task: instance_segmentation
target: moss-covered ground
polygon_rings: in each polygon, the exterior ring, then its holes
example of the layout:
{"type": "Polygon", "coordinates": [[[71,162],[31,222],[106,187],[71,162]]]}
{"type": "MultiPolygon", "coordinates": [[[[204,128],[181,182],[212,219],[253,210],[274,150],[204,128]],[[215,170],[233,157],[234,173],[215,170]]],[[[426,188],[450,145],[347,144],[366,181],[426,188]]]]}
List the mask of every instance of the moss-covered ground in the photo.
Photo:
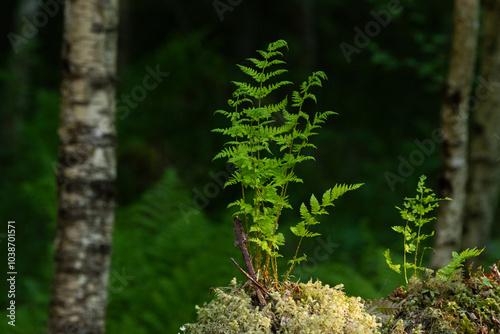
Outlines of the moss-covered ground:
{"type": "Polygon", "coordinates": [[[380,326],[376,321],[374,316],[367,313],[360,297],[348,297],[342,290],[342,286],[331,287],[327,285],[323,285],[320,281],[296,284],[291,282],[282,283],[277,287],[271,284],[266,298],[267,304],[261,308],[250,285],[239,286],[234,279],[232,285],[227,288],[215,290],[215,297],[211,302],[201,307],[197,307],[198,313],[198,323],[184,325],[180,330],[189,333],[204,334],[209,333],[213,334],[262,333],[266,334],[277,333],[315,334],[330,333],[375,333],[380,326]]]}
{"type": "Polygon", "coordinates": [[[424,274],[422,278],[412,278],[407,287],[399,287],[387,297],[379,300],[367,301],[366,306],[368,312],[376,316],[378,321],[383,324],[380,333],[470,333],[475,334],[500,333],[500,275],[497,265],[489,266],[490,272],[486,274],[483,269],[479,267],[474,273],[470,272],[465,279],[463,273],[458,272],[447,281],[443,281],[433,276],[430,271],[424,274]]]}
{"type": "Polygon", "coordinates": [[[492,264],[487,274],[481,267],[465,276],[460,270],[444,281],[436,276],[429,270],[419,277],[412,277],[406,287],[399,287],[385,298],[364,301],[358,297],[349,297],[342,290],[342,286],[331,287],[320,282],[297,283],[287,282],[269,288],[265,306],[259,305],[252,284],[238,284],[235,278],[229,287],[215,289],[213,301],[198,308],[198,322],[182,326],[181,331],[188,333],[319,333],[380,333],[384,334],[427,333],[464,333],[479,334],[500,333],[500,273],[496,264],[492,264]]]}

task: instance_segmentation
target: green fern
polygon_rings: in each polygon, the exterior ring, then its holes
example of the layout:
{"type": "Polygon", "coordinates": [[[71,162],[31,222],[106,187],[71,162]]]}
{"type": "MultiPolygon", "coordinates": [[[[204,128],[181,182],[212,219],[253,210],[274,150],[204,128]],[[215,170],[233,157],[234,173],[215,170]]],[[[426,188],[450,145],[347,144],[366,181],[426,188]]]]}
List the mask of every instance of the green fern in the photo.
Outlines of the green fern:
{"type": "MultiPolygon", "coordinates": [[[[310,91],[313,86],[322,86],[322,81],[327,79],[326,73],[320,71],[314,72],[300,85],[300,89],[291,93],[292,104],[290,109],[287,95],[271,102],[270,97],[293,82],[279,79],[287,72],[284,66],[282,49],[289,47],[283,39],[268,45],[267,51],[258,50],[259,58],[248,58],[250,65],[237,65],[242,72],[250,78],[249,82],[232,81],[236,88],[228,102],[233,111],[217,110],[216,113],[224,116],[230,120],[232,126],[212,130],[232,138],[213,159],[223,158],[236,167],[234,173],[226,185],[241,185],[241,197],[227,206],[236,208],[235,214],[244,217],[251,242],[255,245],[254,262],[265,276],[272,270],[276,282],[278,273],[276,259],[281,256],[279,249],[285,242],[283,234],[278,232],[279,220],[283,209],[291,209],[287,193],[289,183],[301,183],[302,179],[295,174],[294,169],[296,164],[315,159],[311,156],[303,154],[303,148],[316,148],[309,141],[329,116],[336,113],[330,111],[320,112],[310,115],[304,112],[303,105],[308,98],[316,103],[316,96],[310,91]],[[280,123],[275,120],[277,113],[284,122],[280,123]]],[[[325,208],[345,192],[358,188],[361,184],[336,186],[324,193],[321,204],[313,195],[310,201],[311,211],[303,203],[300,209],[302,221],[292,228],[292,232],[300,238],[299,245],[304,237],[313,237],[320,234],[309,231],[310,226],[318,224],[316,217],[327,213],[325,208]]],[[[306,256],[297,258],[298,249],[291,262],[286,278],[295,264],[303,260],[306,256]]]]}
{"type": "Polygon", "coordinates": [[[437,271],[437,276],[441,279],[445,281],[450,281],[450,280],[454,273],[458,271],[463,265],[463,263],[468,259],[480,255],[484,249],[479,250],[478,251],[477,248],[467,249],[461,252],[460,254],[454,251],[452,252],[453,260],[446,266],[442,268],[437,271]]]}
{"type": "Polygon", "coordinates": [[[353,185],[338,185],[326,191],[323,195],[321,205],[313,193],[310,199],[310,204],[311,210],[308,210],[307,206],[303,202],[300,208],[300,213],[302,220],[295,226],[291,228],[292,233],[300,238],[298,247],[292,260],[289,261],[290,267],[284,279],[287,279],[294,266],[307,258],[305,254],[298,258],[297,256],[300,245],[304,237],[313,237],[318,236],[321,234],[312,232],[309,229],[310,226],[318,224],[317,216],[327,214],[326,207],[330,206],[334,206],[333,201],[348,191],[357,189],[363,184],[355,184],[353,185]]]}
{"type": "MultiPolygon", "coordinates": [[[[408,281],[407,269],[413,269],[414,273],[413,276],[418,276],[418,272],[425,269],[422,265],[423,256],[426,250],[431,247],[425,247],[421,250],[419,259],[419,251],[422,241],[434,235],[434,230],[429,234],[422,233],[421,228],[426,224],[436,219],[435,217],[426,217],[426,215],[433,211],[439,204],[438,202],[442,200],[452,200],[449,198],[437,198],[430,188],[425,187],[426,176],[422,175],[419,180],[417,187],[417,194],[415,198],[405,198],[404,208],[395,207],[399,210],[401,216],[406,222],[406,226],[392,226],[393,230],[403,235],[403,254],[404,260],[403,267],[406,284],[408,281]],[[407,260],[407,254],[413,254],[413,260],[407,260]],[[415,232],[409,224],[411,221],[417,230],[415,232]]],[[[390,251],[388,248],[384,254],[386,261],[390,268],[398,273],[401,273],[400,269],[401,265],[397,265],[393,264],[390,255],[390,251]]]]}

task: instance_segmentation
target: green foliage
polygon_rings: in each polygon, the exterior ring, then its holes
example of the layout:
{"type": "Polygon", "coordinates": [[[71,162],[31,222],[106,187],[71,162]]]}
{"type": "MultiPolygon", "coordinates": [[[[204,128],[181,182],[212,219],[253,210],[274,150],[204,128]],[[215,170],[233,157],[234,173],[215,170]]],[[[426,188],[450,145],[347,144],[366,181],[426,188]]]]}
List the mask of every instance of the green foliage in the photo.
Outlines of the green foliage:
{"type": "MultiPolygon", "coordinates": [[[[421,264],[425,250],[429,247],[424,247],[419,257],[419,248],[422,241],[434,235],[434,230],[429,234],[422,233],[421,228],[426,224],[437,218],[433,217],[427,217],[425,216],[439,206],[439,201],[444,200],[452,200],[449,198],[436,198],[431,189],[425,187],[425,181],[426,177],[422,175],[417,186],[417,194],[415,198],[405,198],[404,208],[395,207],[399,210],[401,216],[406,222],[406,226],[393,226],[392,229],[398,233],[403,234],[403,251],[404,261],[403,265],[405,280],[408,283],[407,269],[413,269],[413,276],[418,276],[418,272],[425,269],[421,264]],[[413,262],[407,261],[407,254],[414,254],[413,262]],[[416,233],[409,224],[411,222],[414,226],[416,233]]],[[[388,248],[384,253],[388,266],[398,273],[401,273],[400,265],[394,265],[390,257],[390,251],[388,248]]]]}
{"type": "Polygon", "coordinates": [[[453,260],[446,266],[442,268],[437,271],[437,276],[445,281],[449,281],[454,273],[460,269],[465,261],[470,258],[480,255],[484,248],[482,250],[478,250],[475,248],[471,249],[467,249],[461,252],[460,254],[454,251],[452,252],[453,260]]]}
{"type": "Polygon", "coordinates": [[[302,220],[297,225],[290,228],[293,234],[294,234],[300,238],[299,243],[294,256],[289,262],[290,266],[289,270],[285,277],[285,280],[289,276],[295,264],[298,264],[302,261],[307,259],[305,253],[302,257],[297,257],[300,245],[304,237],[312,237],[319,236],[321,233],[315,233],[310,231],[308,227],[321,223],[317,220],[317,216],[327,214],[326,207],[330,206],[334,206],[333,201],[348,191],[354,190],[360,187],[362,184],[347,185],[335,185],[335,187],[326,191],[323,195],[321,205],[313,193],[310,199],[310,204],[311,210],[308,209],[304,202],[300,207],[300,213],[302,220]]]}
{"type": "MultiPolygon", "coordinates": [[[[207,6],[186,2],[173,12],[169,3],[140,1],[128,3],[131,22],[145,22],[139,26],[125,30],[118,82],[117,107],[128,107],[128,112],[117,112],[119,162],[118,167],[119,227],[117,239],[126,239],[129,231],[132,240],[127,247],[114,248],[113,257],[132,257],[136,250],[143,256],[133,261],[150,289],[155,277],[167,275],[165,266],[175,267],[171,257],[159,259],[158,254],[167,250],[162,242],[158,252],[149,243],[151,235],[166,233],[159,227],[138,233],[142,225],[124,227],[123,215],[130,214],[128,204],[144,200],[140,197],[160,178],[162,167],[174,165],[184,179],[196,182],[203,188],[207,181],[206,161],[213,156],[212,149],[221,141],[215,136],[207,136],[206,129],[223,126],[205,110],[215,110],[218,102],[227,96],[228,63],[236,53],[246,49],[250,40],[259,40],[255,23],[264,31],[294,31],[303,20],[271,20],[279,12],[284,17],[291,17],[298,7],[272,3],[277,9],[259,13],[261,20],[254,20],[256,7],[244,4],[226,12],[224,24],[214,24],[213,15],[207,15],[207,6]],[[157,66],[172,74],[154,90],[148,90],[145,100],[125,102],[122,94],[129,95],[149,73],[144,68],[157,66]],[[225,32],[242,30],[250,34],[245,39],[225,32]],[[159,25],[169,32],[166,37],[158,38],[159,25]],[[176,19],[165,20],[165,13],[175,15],[176,19]]],[[[370,242],[389,241],[392,225],[399,225],[389,213],[395,192],[377,196],[387,186],[378,176],[394,166],[394,155],[415,149],[413,141],[393,139],[427,137],[435,127],[435,111],[441,99],[433,83],[443,81],[447,43],[437,49],[433,36],[447,36],[451,26],[450,2],[407,2],[401,15],[393,16],[391,27],[374,39],[349,66],[339,52],[337,43],[328,43],[332,31],[344,32],[340,39],[352,43],[352,27],[359,23],[359,13],[366,13],[366,22],[371,20],[370,11],[386,9],[387,1],[379,1],[376,9],[371,2],[360,2],[350,7],[339,1],[324,2],[311,21],[318,33],[319,57],[310,58],[312,50],[293,48],[287,58],[301,64],[313,61],[327,73],[335,73],[335,80],[330,80],[330,89],[317,92],[319,104],[335,100],[335,110],[342,110],[342,117],[330,127],[324,127],[314,142],[318,147],[333,146],[350,148],[342,151],[342,160],[335,154],[325,154],[321,159],[323,165],[302,166],[314,171],[310,181],[301,173],[319,200],[325,183],[335,183],[334,175],[373,181],[358,194],[373,228],[370,242]],[[395,62],[394,71],[384,71],[390,64],[375,64],[369,59],[372,45],[377,45],[395,62]],[[411,128],[392,125],[405,123],[409,113],[403,112],[411,100],[419,100],[419,117],[415,119],[411,128]],[[332,12],[341,12],[343,20],[332,20],[327,17],[332,12]],[[415,26],[412,15],[420,14],[426,21],[415,26]],[[420,39],[408,28],[423,31],[428,37],[420,39]],[[422,47],[436,49],[425,56],[421,51],[422,47]],[[336,130],[346,128],[353,121],[357,124],[346,132],[336,130]],[[401,89],[401,82],[411,82],[409,89],[401,89]],[[410,70],[408,56],[416,60],[410,70]],[[397,92],[387,100],[387,92],[397,92]],[[432,86],[432,90],[421,90],[426,85],[432,86]],[[424,70],[434,76],[422,76],[424,70]],[[360,162],[360,155],[368,158],[360,162]]],[[[60,33],[62,15],[57,15],[25,48],[35,42],[39,47],[26,58],[14,53],[6,42],[2,57],[3,94],[1,111],[4,139],[0,153],[2,157],[2,217],[18,220],[23,249],[17,255],[22,276],[17,295],[17,313],[19,322],[16,328],[0,327],[0,332],[44,333],[50,288],[51,267],[56,208],[56,185],[52,165],[57,159],[57,127],[59,111],[59,66],[60,33]],[[29,94],[28,100],[17,98],[26,87],[31,92],[43,90],[48,94],[29,94]],[[16,65],[6,59],[10,57],[20,60],[16,65]]],[[[336,265],[343,256],[345,268],[338,267],[335,274],[342,275],[352,284],[351,271],[364,274],[375,284],[383,284],[387,277],[367,270],[373,263],[375,251],[366,250],[364,240],[359,240],[359,224],[345,224],[340,231],[336,229],[335,238],[342,241],[342,249],[335,253],[336,265]]],[[[133,313],[128,302],[113,302],[115,313],[124,315],[113,320],[131,332],[147,331],[134,312],[150,307],[149,291],[145,289],[128,296],[135,300],[133,313]]],[[[204,213],[215,215],[196,224],[204,225],[220,223],[218,206],[229,191],[212,200],[204,213]]],[[[344,211],[335,213],[336,221],[353,221],[360,213],[348,198],[343,204],[344,211]]],[[[431,154],[420,168],[430,174],[439,165],[439,154],[431,154]]],[[[176,302],[163,309],[162,316],[186,317],[176,302]]],[[[11,31],[16,2],[6,2],[5,13],[14,13],[4,23],[6,31],[11,31]]],[[[307,274],[318,276],[328,263],[309,263],[307,274]]],[[[171,249],[178,243],[183,251],[184,238],[171,239],[171,249]]],[[[367,285],[355,284],[348,293],[359,295],[358,285],[364,289],[367,285]]],[[[199,271],[200,281],[212,282],[207,273],[199,271]]],[[[500,253],[488,246],[492,262],[500,253]]],[[[198,253],[188,253],[189,261],[197,262],[198,253]]],[[[201,244],[205,237],[200,233],[192,236],[201,244]]],[[[399,189],[409,189],[406,182],[397,184],[399,189]]],[[[303,192],[290,193],[291,202],[303,192]]],[[[172,289],[179,299],[179,290],[174,282],[172,289]]],[[[186,279],[176,268],[175,275],[186,279]]],[[[305,240],[311,244],[313,250],[315,240],[305,240]]],[[[303,38],[291,33],[289,38],[303,38]]],[[[188,204],[189,196],[182,200],[188,204]]],[[[398,246],[386,244],[384,248],[398,246]]],[[[109,333],[125,333],[118,330],[109,333]]]]}
{"type": "MultiPolygon", "coordinates": [[[[311,155],[304,154],[304,148],[316,148],[309,140],[328,116],[334,114],[332,111],[316,112],[313,117],[303,111],[304,103],[308,100],[316,101],[316,96],[309,90],[314,86],[322,86],[322,81],[328,79],[323,71],[314,72],[300,85],[300,89],[291,93],[291,109],[288,108],[288,95],[275,100],[270,96],[282,87],[293,83],[285,80],[272,81],[288,71],[280,66],[286,63],[279,58],[284,55],[280,50],[289,47],[284,40],[279,40],[269,44],[266,51],[258,50],[259,58],[248,58],[250,66],[238,65],[241,71],[251,78],[250,82],[232,82],[237,87],[227,104],[235,110],[231,112],[220,110],[215,112],[226,116],[231,122],[230,128],[217,128],[212,131],[231,137],[221,152],[216,155],[214,159],[225,158],[227,162],[234,165],[236,170],[226,185],[240,185],[242,192],[241,198],[230,203],[228,207],[237,207],[236,215],[244,216],[250,239],[256,246],[255,256],[257,267],[261,267],[261,253],[266,254],[266,262],[262,269],[265,276],[269,271],[269,262],[277,282],[277,258],[281,256],[278,249],[285,243],[283,234],[278,231],[278,222],[283,209],[291,209],[287,192],[289,183],[299,183],[303,181],[294,172],[295,164],[314,159],[311,155]]],[[[290,230],[301,239],[320,235],[309,230],[310,226],[318,224],[316,217],[323,214],[327,214],[326,207],[333,206],[333,201],[346,192],[358,188],[361,184],[351,185],[340,185],[328,190],[324,193],[321,204],[313,194],[310,199],[310,211],[304,203],[300,206],[301,221],[290,230]]],[[[291,262],[290,272],[294,265],[305,259],[305,256],[297,258],[298,248],[291,262]]]]}
{"type": "MultiPolygon", "coordinates": [[[[481,267],[467,278],[463,278],[458,270],[452,271],[450,280],[443,280],[442,275],[433,275],[433,271],[427,269],[422,278],[412,277],[405,292],[400,286],[386,298],[368,303],[368,312],[384,322],[380,333],[492,333],[498,332],[499,326],[497,315],[500,308],[500,274],[495,264],[490,266],[491,272],[485,275],[481,267]],[[379,311],[378,306],[383,306],[379,311]]],[[[455,254],[458,262],[459,254],[455,254]]]]}
{"type": "Polygon", "coordinates": [[[232,233],[209,223],[203,212],[193,206],[191,196],[173,169],[169,169],[153,187],[143,194],[138,202],[130,206],[118,209],[115,223],[112,264],[110,272],[110,281],[107,332],[114,333],[176,333],[181,324],[192,319],[195,315],[192,305],[206,301],[209,297],[209,287],[226,284],[226,277],[234,275],[234,268],[227,265],[225,259],[231,257],[232,245],[222,241],[232,237],[232,233]]]}
{"type": "MultiPolygon", "coordinates": [[[[37,89],[30,101],[30,108],[36,111],[26,122],[22,122],[15,127],[8,129],[12,136],[0,151],[1,158],[8,162],[4,163],[0,169],[5,180],[2,184],[3,195],[0,207],[3,216],[16,221],[16,241],[28,240],[30,241],[19,245],[16,256],[16,267],[18,274],[16,285],[16,327],[8,325],[6,320],[0,324],[0,333],[41,333],[46,331],[47,315],[43,311],[49,309],[50,282],[53,272],[52,263],[53,231],[55,226],[56,206],[56,185],[53,166],[57,160],[57,119],[50,117],[58,107],[58,94],[44,89],[37,89]]],[[[0,260],[7,264],[7,252],[0,252],[0,260]]],[[[6,234],[0,237],[0,245],[6,247],[6,234]]]]}

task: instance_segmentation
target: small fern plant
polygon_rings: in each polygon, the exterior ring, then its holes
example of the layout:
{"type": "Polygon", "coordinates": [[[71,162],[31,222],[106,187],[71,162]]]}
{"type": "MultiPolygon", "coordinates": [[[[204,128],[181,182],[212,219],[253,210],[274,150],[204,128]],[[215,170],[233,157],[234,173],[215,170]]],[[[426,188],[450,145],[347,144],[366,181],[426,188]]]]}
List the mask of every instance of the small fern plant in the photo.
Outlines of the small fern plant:
{"type": "MultiPolygon", "coordinates": [[[[404,209],[396,207],[399,211],[402,218],[406,220],[406,226],[393,226],[392,229],[397,232],[403,234],[403,265],[405,280],[408,285],[408,280],[407,269],[414,269],[413,277],[418,277],[418,271],[430,270],[422,266],[423,257],[425,250],[431,247],[424,247],[421,251],[420,258],[418,261],[418,254],[422,241],[434,235],[434,230],[429,234],[425,234],[421,233],[421,228],[426,224],[437,218],[433,217],[424,217],[435,208],[439,206],[439,201],[452,199],[447,197],[443,198],[436,198],[431,189],[425,187],[426,176],[422,175],[417,186],[417,194],[415,198],[405,198],[404,209]],[[413,262],[407,261],[407,254],[413,254],[413,262]],[[417,230],[416,232],[409,226],[409,222],[413,222],[417,230]]],[[[483,250],[477,250],[477,248],[463,250],[462,253],[452,252],[453,260],[444,267],[437,271],[437,277],[443,281],[450,281],[455,273],[460,270],[467,259],[480,255],[483,250]]],[[[390,249],[387,249],[384,254],[387,263],[391,269],[401,274],[401,264],[393,264],[390,254],[390,249]]]]}
{"type": "MultiPolygon", "coordinates": [[[[438,202],[444,200],[452,200],[449,198],[437,198],[430,188],[425,187],[426,176],[422,175],[417,185],[417,194],[415,198],[405,198],[404,208],[395,207],[399,210],[401,216],[406,222],[406,226],[393,226],[392,229],[398,233],[403,234],[403,267],[406,284],[408,279],[407,269],[413,269],[413,276],[418,276],[418,272],[425,269],[422,265],[423,256],[426,250],[431,247],[421,247],[422,241],[434,235],[434,230],[429,234],[422,233],[422,227],[426,224],[436,219],[436,217],[426,217],[426,215],[433,211],[439,204],[438,202]],[[413,259],[408,261],[406,255],[413,255],[413,259]],[[410,222],[414,225],[413,230],[409,223],[410,222]]],[[[388,248],[384,254],[386,261],[390,268],[398,273],[401,273],[400,264],[393,264],[390,255],[390,251],[388,248]]]]}
{"type": "Polygon", "coordinates": [[[437,277],[444,281],[450,281],[452,278],[454,273],[460,270],[463,266],[463,264],[467,259],[478,256],[481,254],[484,249],[478,250],[476,247],[472,249],[467,249],[459,253],[453,251],[452,254],[453,260],[449,262],[446,266],[442,268],[437,271],[437,277]]]}
{"type": "MultiPolygon", "coordinates": [[[[232,111],[217,110],[216,113],[227,117],[232,124],[227,128],[217,128],[212,131],[231,137],[222,150],[214,159],[222,158],[235,166],[235,171],[225,186],[238,184],[241,188],[241,197],[227,206],[236,208],[235,215],[244,217],[245,229],[250,241],[254,267],[259,270],[263,278],[272,278],[278,283],[278,272],[277,259],[282,256],[279,251],[285,242],[283,234],[278,231],[280,217],[284,209],[292,209],[287,192],[290,183],[301,183],[302,179],[295,174],[295,165],[314,158],[310,155],[304,154],[304,148],[315,148],[310,139],[330,115],[336,114],[332,111],[318,112],[310,116],[304,110],[304,105],[307,100],[317,101],[311,89],[316,86],[322,87],[322,81],[328,79],[323,71],[314,72],[301,84],[299,89],[291,93],[291,109],[287,95],[275,99],[279,89],[294,83],[278,79],[287,72],[284,66],[282,49],[289,47],[283,39],[269,44],[267,50],[258,50],[259,58],[248,58],[249,65],[237,65],[242,72],[249,77],[249,82],[232,81],[236,87],[228,104],[232,111]]],[[[318,217],[327,213],[326,208],[333,205],[333,201],[346,192],[359,188],[362,184],[337,185],[325,192],[319,201],[313,194],[309,201],[309,208],[304,202],[300,207],[301,221],[290,229],[300,239],[294,256],[289,262],[290,267],[284,278],[286,280],[295,265],[306,259],[306,255],[298,256],[299,247],[303,239],[320,235],[310,230],[311,226],[318,224],[318,217]]]]}

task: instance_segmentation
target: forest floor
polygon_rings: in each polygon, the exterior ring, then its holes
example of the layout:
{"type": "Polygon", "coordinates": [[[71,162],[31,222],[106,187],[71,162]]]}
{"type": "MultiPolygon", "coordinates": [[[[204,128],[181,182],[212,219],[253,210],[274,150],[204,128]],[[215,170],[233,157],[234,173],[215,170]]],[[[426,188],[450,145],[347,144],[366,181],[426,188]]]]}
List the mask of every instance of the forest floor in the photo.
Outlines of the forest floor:
{"type": "Polygon", "coordinates": [[[498,269],[500,262],[489,267],[490,272],[486,274],[480,266],[473,274],[469,268],[469,274],[467,278],[462,278],[462,273],[458,272],[447,281],[443,281],[433,276],[430,271],[424,274],[422,278],[412,278],[406,288],[399,287],[386,297],[378,300],[366,301],[367,312],[376,316],[378,321],[383,324],[381,333],[468,333],[478,334],[500,333],[500,273],[498,269]]]}

